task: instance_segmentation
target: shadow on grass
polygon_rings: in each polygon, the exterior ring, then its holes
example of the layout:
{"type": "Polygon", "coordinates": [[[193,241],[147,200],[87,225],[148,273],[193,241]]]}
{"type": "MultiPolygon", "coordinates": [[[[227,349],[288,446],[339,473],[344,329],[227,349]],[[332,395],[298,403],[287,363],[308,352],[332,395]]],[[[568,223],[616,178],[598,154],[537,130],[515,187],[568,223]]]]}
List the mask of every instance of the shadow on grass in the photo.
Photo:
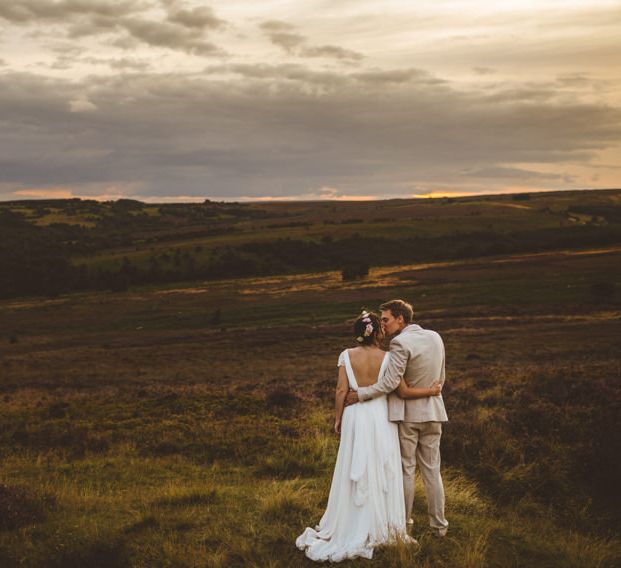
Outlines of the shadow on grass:
{"type": "Polygon", "coordinates": [[[93,542],[76,542],[74,546],[66,550],[56,550],[57,554],[53,556],[46,561],[46,567],[51,568],[123,568],[130,565],[130,554],[129,549],[125,541],[119,537],[115,538],[110,538],[102,537],[101,539],[93,542]]]}
{"type": "Polygon", "coordinates": [[[5,530],[13,530],[28,525],[43,521],[48,510],[52,509],[55,505],[54,499],[49,496],[41,496],[26,488],[11,486],[0,484],[0,531],[5,530]]]}

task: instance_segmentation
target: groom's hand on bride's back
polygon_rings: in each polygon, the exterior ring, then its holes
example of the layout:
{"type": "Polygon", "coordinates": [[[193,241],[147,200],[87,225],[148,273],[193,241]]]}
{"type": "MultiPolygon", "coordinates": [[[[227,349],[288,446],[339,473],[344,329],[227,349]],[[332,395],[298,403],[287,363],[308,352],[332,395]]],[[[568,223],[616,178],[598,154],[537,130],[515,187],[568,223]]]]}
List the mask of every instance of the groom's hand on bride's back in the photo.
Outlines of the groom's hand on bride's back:
{"type": "Polygon", "coordinates": [[[345,399],[345,406],[349,406],[353,404],[358,403],[359,401],[358,393],[356,391],[350,390],[347,395],[345,399]]]}

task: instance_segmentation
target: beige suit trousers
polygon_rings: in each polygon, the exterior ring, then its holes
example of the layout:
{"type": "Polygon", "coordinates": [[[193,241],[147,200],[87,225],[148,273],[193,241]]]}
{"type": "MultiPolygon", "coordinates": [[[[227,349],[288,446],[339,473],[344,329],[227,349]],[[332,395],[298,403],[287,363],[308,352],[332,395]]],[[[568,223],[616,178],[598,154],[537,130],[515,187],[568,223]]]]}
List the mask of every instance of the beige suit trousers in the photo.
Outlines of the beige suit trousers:
{"type": "Polygon", "coordinates": [[[428,504],[429,523],[432,529],[442,535],[446,534],[448,523],[444,515],[445,495],[440,470],[440,441],[442,430],[442,422],[400,422],[398,425],[402,464],[406,515],[406,519],[411,518],[414,497],[416,465],[419,468],[426,493],[428,504]]]}

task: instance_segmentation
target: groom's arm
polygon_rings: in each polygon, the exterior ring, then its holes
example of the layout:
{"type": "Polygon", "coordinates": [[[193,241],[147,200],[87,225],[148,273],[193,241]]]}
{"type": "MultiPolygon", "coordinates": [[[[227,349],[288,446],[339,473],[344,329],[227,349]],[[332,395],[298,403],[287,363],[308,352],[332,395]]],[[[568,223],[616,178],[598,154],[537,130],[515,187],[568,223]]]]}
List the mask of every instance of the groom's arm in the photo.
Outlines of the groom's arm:
{"type": "Polygon", "coordinates": [[[365,387],[361,387],[357,390],[359,401],[364,401],[393,391],[398,387],[406,369],[408,358],[408,352],[405,347],[397,341],[392,341],[390,345],[390,358],[386,370],[383,375],[375,384],[365,387]]]}

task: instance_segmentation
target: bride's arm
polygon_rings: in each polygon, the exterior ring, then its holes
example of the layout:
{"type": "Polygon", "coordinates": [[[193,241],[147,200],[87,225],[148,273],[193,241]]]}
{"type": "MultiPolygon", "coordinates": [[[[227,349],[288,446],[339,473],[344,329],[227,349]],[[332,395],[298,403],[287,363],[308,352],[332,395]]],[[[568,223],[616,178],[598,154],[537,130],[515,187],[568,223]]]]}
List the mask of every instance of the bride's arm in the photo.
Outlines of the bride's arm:
{"type": "Polygon", "coordinates": [[[399,397],[406,399],[414,399],[440,395],[442,390],[442,384],[438,382],[433,384],[430,388],[416,388],[408,386],[402,377],[397,390],[399,397]]]}
{"type": "Polygon", "coordinates": [[[349,389],[349,386],[345,368],[344,366],[340,366],[337,382],[335,398],[335,433],[340,435],[341,427],[341,420],[344,408],[344,401],[349,389]]]}

